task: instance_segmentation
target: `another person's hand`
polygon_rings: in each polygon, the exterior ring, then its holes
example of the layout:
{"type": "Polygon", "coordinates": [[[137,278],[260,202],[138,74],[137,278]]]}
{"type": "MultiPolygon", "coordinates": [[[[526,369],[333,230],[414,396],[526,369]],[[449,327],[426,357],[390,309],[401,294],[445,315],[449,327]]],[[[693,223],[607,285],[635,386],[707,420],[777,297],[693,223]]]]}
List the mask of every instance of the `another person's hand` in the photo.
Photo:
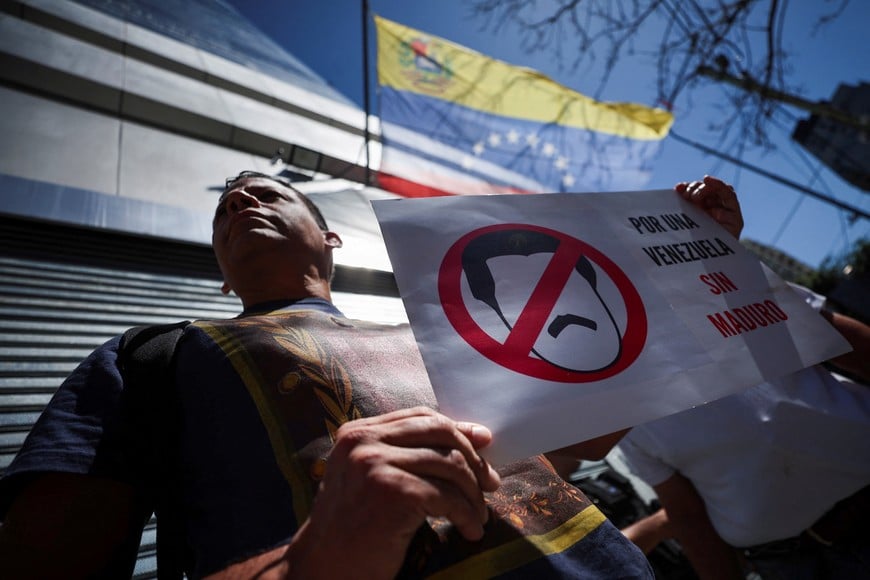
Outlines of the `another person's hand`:
{"type": "Polygon", "coordinates": [[[681,182],[675,185],[674,189],[685,199],[695,204],[706,212],[717,222],[736,238],[739,239],[744,223],[740,205],[733,187],[714,177],[706,176],[701,181],[681,182]]]}
{"type": "Polygon", "coordinates": [[[655,512],[629,525],[621,530],[623,534],[643,551],[644,554],[649,555],[662,541],[673,537],[669,519],[667,513],[664,508],[660,508],[655,512]]]}
{"type": "MultiPolygon", "coordinates": [[[[482,538],[488,513],[483,491],[496,491],[500,482],[498,474],[476,452],[491,442],[491,433],[481,426],[454,421],[428,408],[419,407],[346,423],[338,431],[311,514],[296,536],[305,535],[305,543],[290,550],[291,568],[312,556],[311,562],[322,562],[321,555],[331,560],[332,571],[344,576],[372,578],[392,578],[399,571],[409,544],[419,527],[429,517],[446,517],[466,539],[474,541],[482,538]],[[341,554],[336,555],[335,546],[342,546],[341,554]]],[[[319,565],[318,573],[326,571],[319,565]]]]}

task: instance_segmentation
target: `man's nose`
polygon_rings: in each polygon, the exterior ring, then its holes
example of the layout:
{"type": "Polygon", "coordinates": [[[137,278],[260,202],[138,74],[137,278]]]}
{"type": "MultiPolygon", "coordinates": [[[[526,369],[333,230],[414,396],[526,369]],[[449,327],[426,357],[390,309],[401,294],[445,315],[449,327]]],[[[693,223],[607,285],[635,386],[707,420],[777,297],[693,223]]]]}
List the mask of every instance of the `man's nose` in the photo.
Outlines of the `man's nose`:
{"type": "Polygon", "coordinates": [[[228,212],[232,213],[236,213],[246,208],[259,206],[259,202],[257,198],[242,189],[236,189],[227,194],[225,205],[228,212]]]}

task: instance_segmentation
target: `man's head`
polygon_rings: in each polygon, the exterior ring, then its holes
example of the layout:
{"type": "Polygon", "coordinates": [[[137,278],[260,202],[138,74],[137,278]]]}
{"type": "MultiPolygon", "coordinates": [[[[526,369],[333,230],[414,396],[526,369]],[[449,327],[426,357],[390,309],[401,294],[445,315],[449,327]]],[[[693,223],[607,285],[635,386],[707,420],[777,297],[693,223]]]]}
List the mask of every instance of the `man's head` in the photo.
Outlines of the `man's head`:
{"type": "MultiPolygon", "coordinates": [[[[534,318],[546,313],[547,318],[532,345],[530,355],[561,369],[578,372],[599,372],[617,361],[622,350],[621,331],[599,290],[599,277],[590,260],[581,254],[573,255],[570,249],[559,254],[570,255],[571,272],[553,295],[538,304],[528,304],[533,292],[541,282],[560,251],[561,241],[551,234],[522,228],[497,230],[479,236],[467,244],[462,254],[462,267],[471,296],[491,308],[509,333],[513,333],[516,325],[528,308],[534,318]]],[[[486,325],[493,337],[500,336],[499,329],[486,325]]],[[[522,335],[528,331],[528,325],[518,332],[522,335]]]]}
{"type": "Polygon", "coordinates": [[[283,298],[298,298],[309,296],[329,297],[328,285],[333,269],[331,250],[341,246],[341,239],[334,233],[329,231],[321,212],[305,195],[286,183],[271,176],[249,170],[227,180],[225,188],[218,202],[213,222],[213,247],[225,280],[224,291],[235,290],[246,306],[261,301],[283,298]]]}

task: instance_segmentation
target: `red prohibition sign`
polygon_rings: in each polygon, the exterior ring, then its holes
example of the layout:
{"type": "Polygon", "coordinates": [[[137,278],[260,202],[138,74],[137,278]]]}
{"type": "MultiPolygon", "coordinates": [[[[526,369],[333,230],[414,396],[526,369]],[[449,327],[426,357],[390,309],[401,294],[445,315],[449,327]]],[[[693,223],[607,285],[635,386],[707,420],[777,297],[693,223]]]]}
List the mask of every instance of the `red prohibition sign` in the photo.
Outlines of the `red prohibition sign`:
{"type": "Polygon", "coordinates": [[[625,273],[610,259],[592,246],[561,232],[530,224],[500,224],[481,228],[468,233],[455,242],[447,252],[439,269],[438,288],[441,303],[448,320],[463,339],[484,356],[503,367],[536,378],[558,382],[581,383],[597,381],[616,375],[630,366],[640,354],[645,343],[647,332],[647,321],[644,306],[639,294],[625,273]],[[624,301],[627,317],[621,351],[617,359],[603,369],[592,371],[581,371],[562,368],[532,355],[532,349],[581,256],[596,264],[615,284],[624,301]],[[486,235],[507,230],[522,231],[551,239],[554,244],[553,256],[504,343],[495,340],[478,325],[469,312],[462,294],[463,255],[468,245],[486,235]]]}

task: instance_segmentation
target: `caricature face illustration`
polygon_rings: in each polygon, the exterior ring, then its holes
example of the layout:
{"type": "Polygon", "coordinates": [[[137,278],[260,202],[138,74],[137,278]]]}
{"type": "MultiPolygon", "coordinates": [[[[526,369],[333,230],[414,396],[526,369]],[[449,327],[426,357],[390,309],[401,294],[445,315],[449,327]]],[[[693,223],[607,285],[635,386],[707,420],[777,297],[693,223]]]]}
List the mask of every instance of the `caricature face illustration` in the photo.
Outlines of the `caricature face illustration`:
{"type": "Polygon", "coordinates": [[[493,338],[505,342],[515,332],[534,336],[525,343],[530,345],[528,356],[538,358],[560,369],[578,372],[595,372],[607,368],[619,359],[621,352],[625,309],[618,292],[611,291],[612,286],[584,255],[567,254],[559,249],[559,240],[545,233],[526,230],[499,230],[480,236],[471,242],[463,251],[462,264],[468,289],[479,306],[475,318],[493,338]]]}

